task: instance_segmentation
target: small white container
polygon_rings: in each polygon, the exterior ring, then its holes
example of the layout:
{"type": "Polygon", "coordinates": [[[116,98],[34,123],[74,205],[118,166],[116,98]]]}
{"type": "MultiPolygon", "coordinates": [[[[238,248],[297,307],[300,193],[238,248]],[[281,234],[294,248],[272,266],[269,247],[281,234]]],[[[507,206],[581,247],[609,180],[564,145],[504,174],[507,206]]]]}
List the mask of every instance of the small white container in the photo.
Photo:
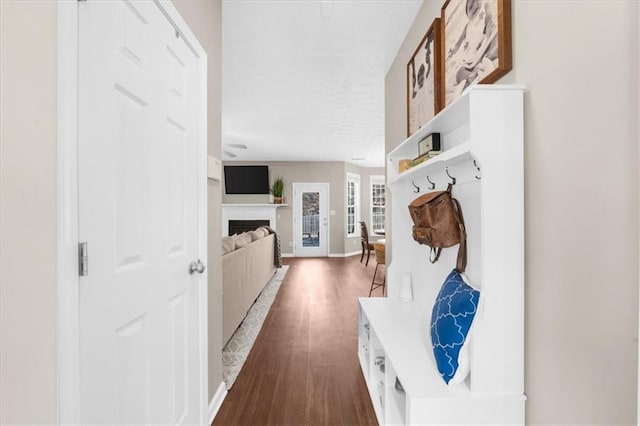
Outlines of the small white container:
{"type": "Polygon", "coordinates": [[[404,273],[401,278],[400,295],[400,301],[407,303],[413,302],[413,297],[411,273],[404,273]]]}

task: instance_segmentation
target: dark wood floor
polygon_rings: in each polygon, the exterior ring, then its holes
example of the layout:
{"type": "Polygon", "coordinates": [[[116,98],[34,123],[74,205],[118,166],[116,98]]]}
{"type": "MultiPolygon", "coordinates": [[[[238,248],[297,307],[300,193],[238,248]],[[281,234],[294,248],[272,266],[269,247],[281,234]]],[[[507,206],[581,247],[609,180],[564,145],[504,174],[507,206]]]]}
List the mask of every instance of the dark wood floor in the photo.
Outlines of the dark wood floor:
{"type": "MultiPolygon", "coordinates": [[[[213,425],[310,425],[315,424],[338,425],[360,425],[377,424],[357,357],[357,298],[368,294],[376,262],[373,254],[368,267],[359,262],[360,256],[345,258],[310,258],[284,259],[290,268],[246,362],[234,385],[228,394],[214,421],[213,425]]],[[[380,288],[373,295],[380,296],[380,288]]]]}

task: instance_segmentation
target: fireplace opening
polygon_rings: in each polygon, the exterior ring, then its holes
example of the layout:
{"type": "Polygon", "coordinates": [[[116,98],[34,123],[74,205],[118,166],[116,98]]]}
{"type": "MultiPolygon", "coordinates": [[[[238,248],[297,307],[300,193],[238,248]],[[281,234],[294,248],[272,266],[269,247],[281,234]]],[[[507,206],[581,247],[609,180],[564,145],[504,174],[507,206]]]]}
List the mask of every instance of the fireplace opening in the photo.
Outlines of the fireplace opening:
{"type": "Polygon", "coordinates": [[[229,220],[229,224],[228,235],[232,235],[254,230],[261,226],[269,226],[270,222],[269,220],[229,220]]]}

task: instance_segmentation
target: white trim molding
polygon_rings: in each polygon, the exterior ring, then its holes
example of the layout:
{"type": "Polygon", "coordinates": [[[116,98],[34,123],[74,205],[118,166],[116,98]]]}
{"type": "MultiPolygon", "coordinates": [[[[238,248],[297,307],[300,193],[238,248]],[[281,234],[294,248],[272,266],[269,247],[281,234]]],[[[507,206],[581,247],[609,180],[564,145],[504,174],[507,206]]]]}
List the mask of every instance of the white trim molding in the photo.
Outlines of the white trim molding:
{"type": "Polygon", "coordinates": [[[345,232],[346,238],[356,238],[360,237],[360,228],[359,223],[361,220],[361,184],[360,175],[349,172],[346,173],[345,198],[345,232]],[[349,188],[350,184],[354,184],[353,205],[354,210],[353,215],[354,215],[353,232],[349,232],[349,188]]]}
{"type": "Polygon", "coordinates": [[[268,220],[271,228],[277,231],[277,217],[276,210],[280,207],[286,207],[288,204],[222,204],[222,236],[228,236],[229,226],[229,220],[268,220]]]}
{"type": "Polygon", "coordinates": [[[354,251],[356,252],[352,252],[337,254],[331,254],[327,257],[338,258],[344,258],[353,256],[358,255],[362,252],[358,251],[354,251]]]}
{"type": "Polygon", "coordinates": [[[228,393],[224,381],[220,383],[220,384],[211,400],[209,404],[208,415],[208,424],[211,425],[214,419],[228,393]]]}
{"type": "Polygon", "coordinates": [[[78,162],[77,158],[78,90],[78,2],[59,0],[57,4],[57,35],[58,39],[57,62],[58,75],[57,82],[57,144],[58,148],[57,169],[57,287],[58,295],[57,336],[58,423],[63,424],[80,424],[80,381],[79,298],[78,255],[78,183],[77,178],[78,162]]]}

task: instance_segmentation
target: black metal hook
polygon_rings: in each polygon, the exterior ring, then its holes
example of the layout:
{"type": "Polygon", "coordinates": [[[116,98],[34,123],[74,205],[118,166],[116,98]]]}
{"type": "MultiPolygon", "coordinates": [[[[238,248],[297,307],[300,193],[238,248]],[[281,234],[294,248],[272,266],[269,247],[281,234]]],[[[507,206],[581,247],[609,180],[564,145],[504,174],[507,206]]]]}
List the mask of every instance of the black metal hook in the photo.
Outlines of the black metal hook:
{"type": "Polygon", "coordinates": [[[473,163],[475,168],[477,169],[478,175],[475,176],[476,179],[480,180],[481,178],[481,172],[480,168],[477,164],[476,160],[474,158],[473,163]]]}
{"type": "Polygon", "coordinates": [[[447,175],[451,180],[451,184],[454,185],[456,184],[456,178],[450,175],[448,167],[448,165],[445,169],[445,171],[447,175]]]}
{"type": "Polygon", "coordinates": [[[414,193],[418,193],[420,192],[420,188],[415,184],[413,180],[412,181],[412,185],[413,185],[415,189],[414,188],[414,193]]]}
{"type": "Polygon", "coordinates": [[[428,175],[427,175],[426,179],[429,183],[430,184],[429,189],[431,190],[435,189],[435,183],[431,181],[428,175]]]}

